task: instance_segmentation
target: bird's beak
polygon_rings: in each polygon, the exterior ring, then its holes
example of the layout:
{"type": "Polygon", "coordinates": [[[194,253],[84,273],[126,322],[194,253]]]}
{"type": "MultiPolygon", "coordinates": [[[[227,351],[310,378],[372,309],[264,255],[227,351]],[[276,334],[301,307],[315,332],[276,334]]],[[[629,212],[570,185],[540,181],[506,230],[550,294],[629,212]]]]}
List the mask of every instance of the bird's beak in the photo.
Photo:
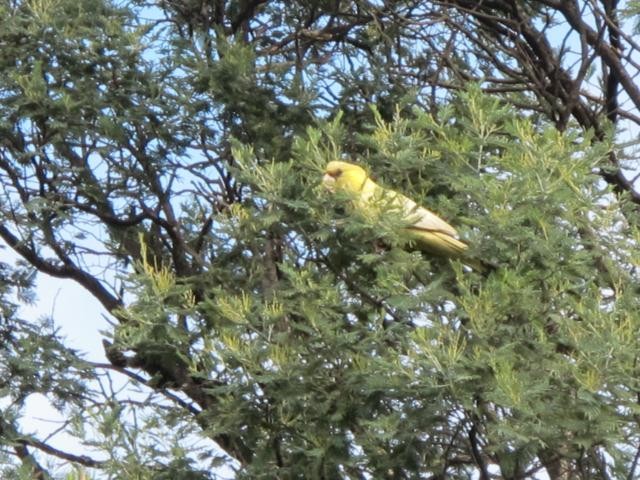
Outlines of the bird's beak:
{"type": "Polygon", "coordinates": [[[326,173],[325,173],[322,179],[322,184],[323,182],[324,187],[333,192],[335,189],[335,183],[336,181],[334,177],[326,173]]]}

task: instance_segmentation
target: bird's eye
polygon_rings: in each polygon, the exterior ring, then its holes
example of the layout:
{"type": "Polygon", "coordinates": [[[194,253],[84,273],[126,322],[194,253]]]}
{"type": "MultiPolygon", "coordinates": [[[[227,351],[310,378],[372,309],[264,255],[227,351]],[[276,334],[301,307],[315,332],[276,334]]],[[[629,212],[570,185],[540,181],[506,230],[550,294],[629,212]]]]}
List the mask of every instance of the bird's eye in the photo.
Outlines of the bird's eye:
{"type": "Polygon", "coordinates": [[[336,170],[333,176],[335,177],[339,177],[342,173],[342,170],[341,169],[337,169],[339,170],[336,170]]]}

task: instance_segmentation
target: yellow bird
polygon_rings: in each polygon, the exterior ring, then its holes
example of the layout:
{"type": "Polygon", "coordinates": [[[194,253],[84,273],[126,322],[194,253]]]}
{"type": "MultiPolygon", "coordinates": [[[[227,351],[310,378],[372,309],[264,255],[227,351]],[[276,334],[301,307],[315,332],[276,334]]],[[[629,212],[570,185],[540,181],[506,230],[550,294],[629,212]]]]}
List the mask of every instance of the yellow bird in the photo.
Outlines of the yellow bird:
{"type": "MultiPolygon", "coordinates": [[[[392,212],[395,208],[407,221],[406,231],[410,234],[410,246],[427,253],[445,257],[454,258],[463,256],[468,246],[457,238],[457,232],[452,226],[430,211],[418,205],[413,201],[400,193],[381,187],[371,180],[363,168],[351,163],[340,161],[332,161],[327,164],[323,178],[323,184],[331,191],[340,191],[349,192],[354,195],[354,207],[364,212],[370,211],[374,205],[386,205],[392,212]]],[[[478,262],[469,262],[473,264],[478,262]]]]}

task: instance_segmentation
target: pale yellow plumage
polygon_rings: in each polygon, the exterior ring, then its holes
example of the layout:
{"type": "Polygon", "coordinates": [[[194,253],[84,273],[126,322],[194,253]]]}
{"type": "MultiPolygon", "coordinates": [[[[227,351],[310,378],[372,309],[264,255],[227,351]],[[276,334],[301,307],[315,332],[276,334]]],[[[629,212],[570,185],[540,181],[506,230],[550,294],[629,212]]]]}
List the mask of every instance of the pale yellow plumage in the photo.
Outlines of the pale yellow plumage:
{"type": "Polygon", "coordinates": [[[347,191],[355,195],[355,207],[363,211],[368,211],[374,204],[388,206],[388,211],[392,212],[396,209],[402,214],[408,225],[405,230],[410,234],[410,244],[421,251],[444,257],[461,257],[467,249],[467,245],[458,239],[456,230],[446,222],[430,211],[418,205],[412,200],[397,192],[381,187],[371,180],[364,169],[357,165],[341,161],[331,161],[326,165],[323,183],[327,188],[333,191],[347,191]]]}

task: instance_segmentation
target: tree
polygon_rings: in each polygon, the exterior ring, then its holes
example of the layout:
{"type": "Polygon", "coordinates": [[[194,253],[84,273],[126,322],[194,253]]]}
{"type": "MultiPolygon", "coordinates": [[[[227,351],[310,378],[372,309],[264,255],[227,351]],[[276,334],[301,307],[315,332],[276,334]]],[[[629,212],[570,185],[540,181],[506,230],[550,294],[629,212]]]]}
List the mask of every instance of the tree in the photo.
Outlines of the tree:
{"type": "Polygon", "coordinates": [[[320,1],[128,2],[46,0],[0,2],[0,173],[2,180],[0,237],[22,260],[17,266],[3,265],[1,362],[8,407],[0,409],[0,438],[6,458],[5,477],[46,478],[57,474],[47,461],[57,459],[105,478],[214,478],[222,467],[236,469],[236,478],[533,478],[633,478],[637,470],[637,336],[638,194],[624,162],[631,152],[620,145],[624,123],[636,125],[636,45],[625,22],[635,19],[638,3],[529,1],[507,2],[320,1]],[[403,219],[349,216],[345,198],[328,195],[318,185],[325,162],[346,156],[364,164],[383,183],[432,208],[458,228],[476,255],[500,266],[485,277],[453,262],[406,251],[395,233],[403,219]],[[31,299],[34,271],[77,282],[104,305],[115,325],[104,337],[106,363],[89,363],[57,334],[53,319],[36,325],[20,317],[18,305],[31,299]],[[34,393],[44,393],[68,419],[65,429],[94,451],[67,451],[20,428],[26,400],[34,393]],[[110,383],[124,378],[141,394],[120,391],[110,383]]]}

